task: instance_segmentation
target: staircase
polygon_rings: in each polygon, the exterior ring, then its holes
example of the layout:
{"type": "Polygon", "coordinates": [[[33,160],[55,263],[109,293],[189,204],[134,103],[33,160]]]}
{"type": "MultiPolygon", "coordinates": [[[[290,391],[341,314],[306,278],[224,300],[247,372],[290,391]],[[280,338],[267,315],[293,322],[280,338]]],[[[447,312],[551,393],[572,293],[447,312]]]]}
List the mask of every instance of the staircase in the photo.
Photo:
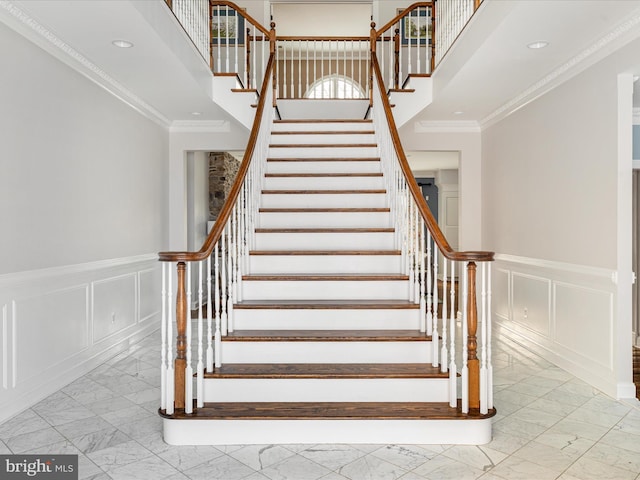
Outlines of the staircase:
{"type": "MultiPolygon", "coordinates": [[[[485,414],[473,409],[463,414],[456,394],[458,378],[435,360],[443,343],[425,332],[424,303],[415,294],[415,280],[406,270],[407,257],[398,247],[398,231],[392,216],[392,202],[383,171],[373,122],[369,120],[272,120],[266,165],[254,182],[258,191],[257,213],[251,230],[241,221],[221,236],[224,242],[204,269],[213,269],[215,277],[198,292],[212,291],[218,301],[186,326],[187,397],[184,411],[163,405],[164,440],[171,444],[363,443],[478,444],[490,442],[492,409],[485,414]],[[223,252],[237,249],[242,229],[248,232],[247,262],[229,260],[223,252]],[[196,356],[201,378],[191,380],[191,345],[208,336],[199,342],[196,356]],[[191,409],[189,394],[195,388],[199,393],[191,409]],[[229,279],[226,288],[232,301],[225,306],[225,274],[229,279]],[[204,360],[204,349],[210,357],[214,348],[217,361],[204,360]]],[[[178,358],[182,340],[178,338],[178,358]]]]}

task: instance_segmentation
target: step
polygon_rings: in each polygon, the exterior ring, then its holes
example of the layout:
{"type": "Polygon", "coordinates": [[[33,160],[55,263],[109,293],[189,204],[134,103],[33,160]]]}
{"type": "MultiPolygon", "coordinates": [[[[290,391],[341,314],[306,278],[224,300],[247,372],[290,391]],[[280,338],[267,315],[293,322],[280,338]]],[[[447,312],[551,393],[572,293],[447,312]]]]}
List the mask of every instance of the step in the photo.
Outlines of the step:
{"type": "Polygon", "coordinates": [[[269,363],[239,364],[226,363],[209,373],[205,373],[205,402],[249,402],[258,398],[262,401],[284,402],[304,402],[308,401],[327,402],[375,402],[396,401],[400,402],[421,401],[443,402],[448,401],[449,385],[449,374],[441,372],[439,368],[426,363],[302,363],[295,364],[269,363]]]}
{"type": "Polygon", "coordinates": [[[352,144],[362,144],[375,145],[375,135],[372,130],[366,131],[328,131],[308,131],[304,132],[296,131],[280,131],[272,132],[270,139],[270,145],[277,145],[306,144],[318,145],[331,144],[335,145],[352,144]]]}
{"type": "Polygon", "coordinates": [[[173,445],[293,444],[446,444],[481,445],[491,442],[493,409],[486,416],[473,412],[462,414],[459,408],[451,408],[448,403],[409,402],[245,402],[241,403],[207,403],[192,414],[177,413],[171,416],[161,413],[163,420],[164,442],[173,445]]]}
{"type": "Polygon", "coordinates": [[[267,173],[379,173],[381,170],[381,163],[379,157],[374,156],[372,157],[351,158],[341,157],[309,157],[305,158],[295,157],[284,158],[280,157],[275,157],[267,159],[267,173]]]}
{"type": "Polygon", "coordinates": [[[327,189],[331,190],[360,189],[385,189],[385,184],[383,174],[378,172],[370,173],[347,172],[341,173],[313,173],[294,172],[290,173],[266,173],[263,187],[268,190],[318,190],[327,189]]]}
{"type": "Polygon", "coordinates": [[[382,298],[396,300],[408,300],[410,291],[407,275],[370,274],[368,275],[354,274],[335,275],[329,274],[276,275],[261,275],[244,275],[242,279],[242,298],[248,300],[369,300],[382,298]]]}
{"type": "Polygon", "coordinates": [[[271,363],[292,364],[304,362],[309,363],[323,363],[329,359],[335,363],[351,364],[374,363],[430,363],[433,359],[430,338],[417,330],[235,330],[222,338],[222,364],[237,364],[266,362],[271,363]]]}
{"type": "Polygon", "coordinates": [[[391,227],[390,208],[383,207],[381,208],[260,208],[258,218],[258,227],[263,228],[285,228],[289,227],[304,228],[344,228],[349,227],[364,228],[391,227]]]}
{"type": "Polygon", "coordinates": [[[278,228],[270,229],[258,228],[255,234],[255,250],[314,250],[318,251],[331,250],[356,250],[360,249],[381,250],[391,250],[395,248],[395,234],[393,229],[389,228],[278,228]]]}
{"type": "Polygon", "coordinates": [[[272,127],[272,132],[291,131],[300,131],[304,132],[309,131],[369,131],[373,130],[373,124],[372,120],[353,119],[349,120],[337,120],[333,119],[319,120],[288,120],[274,120],[272,127]]]}
{"type": "Polygon", "coordinates": [[[301,274],[311,271],[319,273],[401,273],[403,265],[400,251],[394,250],[326,251],[315,252],[311,251],[261,251],[250,251],[249,260],[250,264],[249,271],[256,274],[276,272],[286,274],[301,274]]]}
{"type": "Polygon", "coordinates": [[[399,329],[416,330],[420,329],[420,306],[410,301],[386,300],[377,299],[364,301],[346,300],[334,300],[324,301],[312,300],[252,301],[244,299],[241,303],[234,305],[233,316],[233,325],[236,330],[314,330],[318,329],[341,330],[367,329],[372,330],[395,330],[399,329]]]}
{"type": "Polygon", "coordinates": [[[383,208],[388,206],[387,201],[386,190],[380,189],[356,190],[263,190],[260,199],[260,208],[340,208],[344,207],[359,208],[383,208]]]}
{"type": "Polygon", "coordinates": [[[270,144],[267,158],[339,158],[368,158],[380,156],[376,144],[370,143],[355,143],[346,145],[322,144],[323,145],[301,144],[277,145],[270,144]]]}

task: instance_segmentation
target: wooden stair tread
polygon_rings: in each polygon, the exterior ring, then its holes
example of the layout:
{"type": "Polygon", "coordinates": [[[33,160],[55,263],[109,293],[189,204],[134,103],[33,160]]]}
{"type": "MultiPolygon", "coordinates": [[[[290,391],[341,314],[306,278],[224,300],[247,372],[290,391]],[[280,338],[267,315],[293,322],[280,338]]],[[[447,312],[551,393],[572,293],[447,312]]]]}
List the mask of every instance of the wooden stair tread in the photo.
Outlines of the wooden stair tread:
{"type": "Polygon", "coordinates": [[[272,364],[262,363],[256,364],[242,363],[224,364],[220,367],[214,368],[214,372],[205,372],[205,378],[247,378],[280,379],[357,379],[390,378],[449,378],[449,372],[441,372],[439,367],[435,367],[427,363],[351,363],[347,364],[339,363],[282,363],[272,364]]]}
{"type": "Polygon", "coordinates": [[[227,336],[223,337],[222,341],[258,341],[262,342],[267,341],[298,341],[302,342],[311,341],[321,341],[325,342],[338,341],[428,341],[432,339],[417,330],[236,330],[233,332],[229,332],[227,336]]]}
{"type": "Polygon", "coordinates": [[[253,89],[249,88],[250,89],[244,88],[234,88],[230,90],[235,93],[256,93],[258,92],[257,89],[253,89]]]}
{"type": "Polygon", "coordinates": [[[386,189],[359,189],[361,190],[354,189],[346,190],[320,189],[318,190],[262,190],[261,194],[282,194],[286,195],[291,194],[302,194],[306,195],[323,194],[386,194],[386,189]]]}
{"type": "Polygon", "coordinates": [[[380,208],[260,208],[258,212],[265,213],[347,213],[351,212],[356,213],[386,213],[390,212],[390,208],[386,207],[382,207],[380,208]]]}
{"type": "Polygon", "coordinates": [[[410,89],[399,88],[397,89],[393,88],[388,90],[389,93],[414,93],[415,91],[415,89],[408,88],[410,89]]]}
{"type": "Polygon", "coordinates": [[[318,157],[314,158],[304,157],[298,158],[267,158],[267,162],[360,162],[358,161],[373,162],[371,161],[379,162],[381,157],[354,157],[356,158],[348,157],[318,157]]]}
{"type": "Polygon", "coordinates": [[[340,143],[336,144],[332,144],[324,143],[322,144],[270,144],[268,148],[364,148],[377,147],[377,143],[368,143],[342,144],[340,143]]]}
{"type": "Polygon", "coordinates": [[[329,309],[347,309],[360,310],[383,309],[420,309],[419,304],[405,300],[389,300],[385,299],[367,300],[314,300],[244,300],[234,305],[234,309],[316,309],[320,310],[329,309]]]}
{"type": "Polygon", "coordinates": [[[315,130],[313,131],[272,131],[271,134],[274,135],[356,135],[360,134],[365,135],[373,135],[375,132],[372,130],[330,130],[315,130]]]}
{"type": "Polygon", "coordinates": [[[360,228],[256,228],[255,233],[392,233],[395,231],[393,227],[374,228],[366,227],[360,228]]]}
{"type": "Polygon", "coordinates": [[[241,276],[243,280],[254,281],[405,281],[409,279],[409,276],[404,274],[383,274],[379,273],[373,274],[361,274],[357,273],[347,274],[336,274],[330,273],[315,274],[311,273],[299,274],[288,274],[250,274],[241,276]]]}
{"type": "Polygon", "coordinates": [[[448,403],[440,402],[245,402],[239,403],[222,402],[218,403],[205,403],[203,408],[194,408],[192,415],[177,411],[172,415],[167,415],[162,411],[158,412],[165,418],[203,420],[203,419],[220,420],[371,420],[480,420],[493,417],[496,413],[494,408],[484,415],[472,409],[468,414],[462,413],[459,402],[457,409],[450,407],[448,403]]]}
{"type": "Polygon", "coordinates": [[[255,250],[248,253],[251,255],[269,255],[292,256],[312,256],[316,255],[321,256],[335,256],[358,255],[366,256],[367,255],[392,255],[396,256],[401,255],[401,250],[335,250],[337,251],[327,250],[320,251],[314,250],[255,250]]]}
{"type": "Polygon", "coordinates": [[[383,177],[383,173],[369,173],[364,172],[360,173],[266,173],[264,176],[267,178],[296,178],[300,177],[309,178],[331,178],[354,177],[383,177]]]}
{"type": "Polygon", "coordinates": [[[372,123],[372,119],[276,119],[273,123],[280,124],[284,124],[288,123],[292,124],[309,123],[372,123]]]}

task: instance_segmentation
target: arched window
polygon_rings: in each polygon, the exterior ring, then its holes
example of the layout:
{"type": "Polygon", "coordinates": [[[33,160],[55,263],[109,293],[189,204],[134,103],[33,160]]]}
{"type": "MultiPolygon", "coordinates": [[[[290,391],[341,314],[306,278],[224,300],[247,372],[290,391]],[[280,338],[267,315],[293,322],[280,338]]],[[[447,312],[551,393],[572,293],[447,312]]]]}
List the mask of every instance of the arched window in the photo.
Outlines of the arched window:
{"type": "Polygon", "coordinates": [[[337,74],[333,74],[322,78],[312,84],[305,94],[305,98],[316,99],[357,99],[366,98],[365,93],[361,86],[351,78],[343,76],[337,74]]]}

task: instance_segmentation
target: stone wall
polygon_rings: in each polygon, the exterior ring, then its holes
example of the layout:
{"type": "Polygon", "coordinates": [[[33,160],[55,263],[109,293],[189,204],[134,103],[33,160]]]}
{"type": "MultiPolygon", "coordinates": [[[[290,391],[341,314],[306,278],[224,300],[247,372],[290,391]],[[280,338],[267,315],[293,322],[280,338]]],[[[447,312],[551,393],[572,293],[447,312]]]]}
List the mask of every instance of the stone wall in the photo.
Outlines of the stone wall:
{"type": "Polygon", "coordinates": [[[235,180],[241,162],[227,152],[211,152],[209,155],[209,220],[215,220],[221,210],[225,200],[235,180]]]}

